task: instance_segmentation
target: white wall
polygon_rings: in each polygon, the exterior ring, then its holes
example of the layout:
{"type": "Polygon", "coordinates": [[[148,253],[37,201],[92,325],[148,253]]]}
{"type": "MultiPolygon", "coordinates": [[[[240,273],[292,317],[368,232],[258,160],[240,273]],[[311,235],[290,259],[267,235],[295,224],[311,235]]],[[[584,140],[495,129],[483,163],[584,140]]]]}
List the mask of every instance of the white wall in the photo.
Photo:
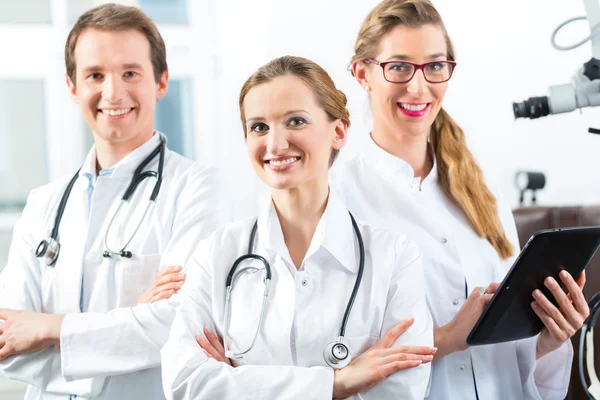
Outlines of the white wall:
{"type": "MultiPolygon", "coordinates": [[[[500,2],[473,0],[434,0],[444,19],[457,51],[459,65],[451,82],[445,103],[446,108],[465,130],[470,147],[480,163],[487,177],[516,207],[519,196],[514,186],[514,173],[520,169],[543,171],[547,178],[546,188],[538,194],[538,203],[555,205],[600,203],[600,179],[596,155],[600,150],[600,136],[586,133],[588,126],[600,127],[600,108],[532,120],[514,120],[511,102],[546,94],[547,86],[568,82],[578,66],[592,57],[590,43],[570,52],[560,52],[552,48],[549,41],[552,30],[561,22],[570,17],[585,14],[582,0],[507,0],[500,2]]],[[[225,146],[217,150],[224,160],[220,165],[229,173],[232,185],[239,185],[241,193],[264,188],[254,176],[246,156],[237,104],[237,96],[244,81],[256,68],[273,58],[287,54],[304,56],[318,62],[330,73],[340,89],[347,93],[352,120],[351,136],[342,157],[359,150],[370,129],[368,98],[346,70],[356,35],[364,17],[378,1],[306,0],[300,3],[292,0],[220,0],[217,7],[219,61],[218,92],[218,135],[225,146]]],[[[589,34],[586,22],[567,27],[559,37],[560,44],[572,43],[589,34]]],[[[254,205],[246,196],[236,205],[236,212],[239,217],[252,214],[254,205]]]]}

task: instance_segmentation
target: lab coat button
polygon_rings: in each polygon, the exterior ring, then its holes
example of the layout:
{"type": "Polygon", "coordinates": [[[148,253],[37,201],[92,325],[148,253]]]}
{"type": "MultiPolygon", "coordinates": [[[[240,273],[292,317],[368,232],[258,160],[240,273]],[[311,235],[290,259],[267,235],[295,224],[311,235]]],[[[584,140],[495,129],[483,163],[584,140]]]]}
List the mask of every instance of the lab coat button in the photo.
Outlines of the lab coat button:
{"type": "Polygon", "coordinates": [[[445,238],[441,238],[440,240],[442,244],[446,244],[447,243],[447,239],[445,238]]]}
{"type": "Polygon", "coordinates": [[[301,283],[302,283],[303,286],[307,286],[308,282],[307,279],[303,279],[301,283]]]}
{"type": "Polygon", "coordinates": [[[460,365],[459,369],[462,371],[466,370],[465,369],[465,365],[460,365]]]}
{"type": "Polygon", "coordinates": [[[459,304],[459,301],[455,299],[455,301],[454,299],[452,303],[455,307],[456,306],[459,304]]]}

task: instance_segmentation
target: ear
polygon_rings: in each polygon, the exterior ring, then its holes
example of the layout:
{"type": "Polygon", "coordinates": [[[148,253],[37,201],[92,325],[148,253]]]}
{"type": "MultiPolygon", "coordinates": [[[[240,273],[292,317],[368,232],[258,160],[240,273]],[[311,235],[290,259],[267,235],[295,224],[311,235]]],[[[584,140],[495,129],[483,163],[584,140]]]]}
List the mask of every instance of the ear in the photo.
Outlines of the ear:
{"type": "Polygon", "coordinates": [[[370,73],[369,75],[370,69],[370,65],[360,60],[358,60],[353,62],[351,67],[353,75],[359,84],[367,91],[371,90],[369,81],[370,73]]]}
{"type": "Polygon", "coordinates": [[[69,89],[69,93],[74,103],[78,104],[79,102],[77,94],[77,88],[75,84],[67,74],[66,77],[66,83],[69,89]]]}
{"type": "Polygon", "coordinates": [[[340,119],[338,119],[335,128],[335,135],[333,139],[332,145],[331,147],[336,150],[340,150],[345,144],[347,139],[347,132],[348,126],[347,122],[340,119]]]}
{"type": "Polygon", "coordinates": [[[165,70],[161,75],[160,79],[159,80],[156,85],[157,85],[157,100],[160,99],[165,96],[168,90],[168,81],[169,77],[168,70],[165,70]]]}

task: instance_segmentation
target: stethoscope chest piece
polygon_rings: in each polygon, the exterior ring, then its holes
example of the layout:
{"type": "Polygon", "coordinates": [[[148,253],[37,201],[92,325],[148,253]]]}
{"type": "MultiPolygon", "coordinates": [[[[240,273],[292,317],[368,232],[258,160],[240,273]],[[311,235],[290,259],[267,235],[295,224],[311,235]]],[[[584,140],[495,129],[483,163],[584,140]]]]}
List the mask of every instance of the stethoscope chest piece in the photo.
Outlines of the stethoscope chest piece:
{"type": "Polygon", "coordinates": [[[350,362],[352,357],[349,350],[347,346],[340,341],[329,342],[323,351],[323,355],[327,365],[335,369],[340,369],[346,367],[350,362]]]}
{"type": "Polygon", "coordinates": [[[35,253],[36,257],[44,257],[47,266],[53,266],[56,262],[60,252],[60,243],[51,237],[46,240],[42,240],[38,246],[35,253]]]}

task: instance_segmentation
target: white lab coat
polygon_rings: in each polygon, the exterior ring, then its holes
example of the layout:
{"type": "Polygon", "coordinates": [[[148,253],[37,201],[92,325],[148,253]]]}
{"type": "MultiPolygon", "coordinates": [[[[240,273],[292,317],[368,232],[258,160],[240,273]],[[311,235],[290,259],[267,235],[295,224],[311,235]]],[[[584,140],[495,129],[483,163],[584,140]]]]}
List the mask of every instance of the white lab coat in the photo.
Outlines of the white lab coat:
{"type": "MultiPolygon", "coordinates": [[[[401,230],[417,243],[423,255],[427,288],[427,300],[436,328],[447,324],[465,302],[466,295],[478,286],[486,286],[491,282],[501,282],[516,257],[502,261],[488,241],[477,236],[461,210],[446,197],[438,180],[436,164],[422,184],[408,163],[388,153],[369,140],[360,154],[332,168],[332,188],[339,192],[350,210],[358,217],[379,226],[401,230]]],[[[568,386],[573,353],[570,341],[559,349],[536,361],[535,356],[536,337],[528,339],[493,345],[472,347],[464,351],[453,353],[433,363],[429,399],[458,400],[476,400],[475,383],[480,400],[501,400],[564,399],[568,386]]],[[[506,233],[514,247],[515,255],[520,251],[515,223],[509,207],[499,200],[498,206],[500,218],[506,233]]]]}
{"type": "MultiPolygon", "coordinates": [[[[358,245],[347,209],[332,193],[299,271],[294,267],[286,247],[276,211],[270,200],[258,219],[258,228],[254,251],[268,260],[272,269],[272,279],[265,309],[264,323],[252,350],[235,363],[235,367],[207,358],[195,340],[205,326],[223,335],[223,326],[226,278],[234,261],[247,252],[249,238],[255,219],[237,222],[217,231],[198,248],[188,269],[189,277],[182,290],[183,298],[166,344],[162,350],[164,390],[169,399],[332,399],[333,371],[324,361],[323,350],[328,343],[337,339],[343,315],[356,280],[359,260],[358,245]]],[[[415,317],[415,323],[394,344],[432,345],[432,322],[426,306],[421,260],[416,246],[403,235],[358,223],[364,242],[366,258],[362,281],[347,324],[346,342],[355,358],[369,348],[392,327],[404,319],[415,317]]],[[[251,261],[244,265],[262,268],[259,272],[243,274],[237,281],[232,292],[230,336],[231,349],[237,352],[247,349],[256,333],[262,303],[264,268],[260,263],[251,261]]],[[[425,364],[416,368],[401,371],[353,399],[422,399],[429,381],[430,365],[425,364]]]]}
{"type": "MultiPolygon", "coordinates": [[[[0,276],[0,307],[66,315],[61,331],[60,346],[49,347],[39,352],[11,357],[0,363],[0,371],[9,378],[17,379],[30,384],[25,399],[68,399],[74,395],[78,398],[117,399],[162,399],[159,351],[166,340],[179,295],[151,304],[137,304],[138,295],[152,285],[156,272],[164,267],[184,264],[199,242],[226,221],[230,212],[220,191],[215,170],[195,163],[171,151],[166,151],[162,185],[154,207],[150,210],[138,232],[127,248],[134,254],[132,258],[102,258],[104,234],[136,167],[160,142],[158,133],[118,163],[111,177],[98,176],[90,205],[88,202],[88,179],[80,175],[95,168],[95,149],[91,150],[70,195],[60,228],[59,239],[62,246],[57,263],[52,267],[46,267],[44,258],[36,258],[34,253],[40,241],[47,238],[53,226],[57,208],[70,176],[56,181],[32,191],[20,220],[15,227],[8,263],[0,276]]],[[[109,247],[122,246],[141,218],[156,180],[151,177],[140,184],[129,204],[118,215],[109,237],[109,247]]],[[[144,170],[157,170],[158,156],[144,170]]]]}

